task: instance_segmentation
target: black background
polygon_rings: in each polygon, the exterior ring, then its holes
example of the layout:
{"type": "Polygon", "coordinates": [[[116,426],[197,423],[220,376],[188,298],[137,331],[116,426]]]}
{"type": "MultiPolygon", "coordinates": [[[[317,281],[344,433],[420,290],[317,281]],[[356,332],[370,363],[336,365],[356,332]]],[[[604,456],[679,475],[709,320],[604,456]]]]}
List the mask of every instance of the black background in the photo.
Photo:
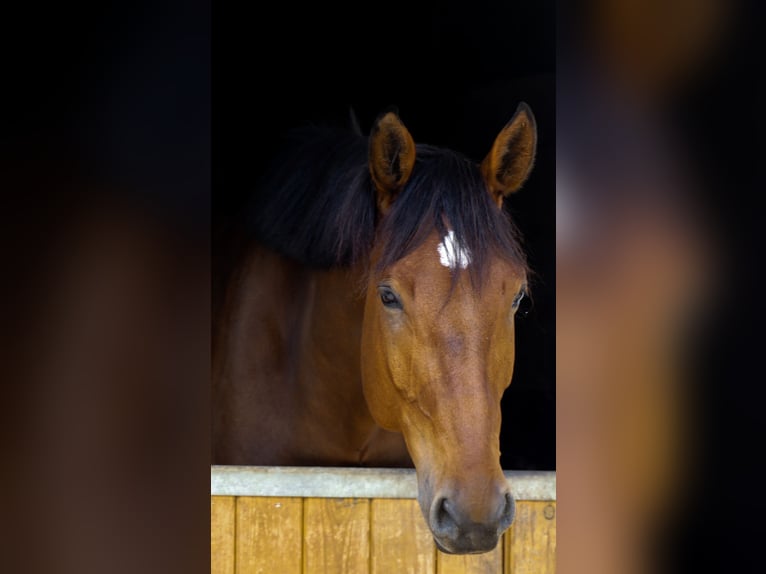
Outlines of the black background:
{"type": "Polygon", "coordinates": [[[505,469],[555,469],[555,265],[555,144],[555,35],[554,2],[513,3],[448,1],[427,3],[389,2],[338,8],[321,3],[299,10],[288,4],[261,9],[255,4],[215,6],[214,11],[215,54],[213,128],[213,188],[214,258],[224,255],[226,231],[253,189],[253,181],[268,166],[270,146],[286,128],[311,123],[348,124],[349,108],[353,108],[365,134],[378,114],[393,104],[416,141],[455,149],[480,162],[521,100],[529,103],[538,124],[537,162],[526,185],[510,200],[510,210],[522,232],[535,278],[531,285],[534,304],[526,319],[517,319],[516,367],[513,381],[503,400],[502,465],[505,469]]]}

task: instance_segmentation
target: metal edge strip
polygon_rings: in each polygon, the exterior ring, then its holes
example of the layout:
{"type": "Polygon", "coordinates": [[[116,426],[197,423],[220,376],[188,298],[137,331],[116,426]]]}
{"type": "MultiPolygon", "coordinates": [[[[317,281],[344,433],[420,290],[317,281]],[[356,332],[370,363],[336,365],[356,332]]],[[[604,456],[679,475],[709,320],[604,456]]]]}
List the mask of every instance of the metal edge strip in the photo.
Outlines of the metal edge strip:
{"type": "MultiPolygon", "coordinates": [[[[211,496],[270,496],[293,497],[356,498],[388,498],[417,499],[417,482],[414,469],[319,467],[229,466],[211,466],[211,496]]],[[[556,500],[556,471],[504,471],[505,476],[509,481],[515,500],[556,500]]]]}

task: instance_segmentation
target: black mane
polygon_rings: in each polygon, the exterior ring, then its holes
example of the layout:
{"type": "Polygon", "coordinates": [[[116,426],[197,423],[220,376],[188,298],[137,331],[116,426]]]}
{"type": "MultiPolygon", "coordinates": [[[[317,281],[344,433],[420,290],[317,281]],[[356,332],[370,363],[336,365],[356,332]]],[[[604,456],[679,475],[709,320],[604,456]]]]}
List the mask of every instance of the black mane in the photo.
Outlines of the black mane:
{"type": "Polygon", "coordinates": [[[452,151],[422,144],[417,144],[416,163],[410,178],[377,228],[375,194],[369,171],[367,138],[353,133],[322,127],[310,127],[291,131],[285,138],[284,145],[273,163],[274,168],[261,182],[246,215],[248,229],[254,239],[284,255],[310,266],[323,268],[348,266],[367,257],[377,235],[384,248],[378,266],[384,268],[403,257],[420,245],[435,227],[445,234],[448,221],[457,241],[471,252],[471,274],[482,275],[489,254],[496,254],[526,269],[526,259],[518,240],[518,233],[506,212],[498,209],[492,201],[477,165],[462,155],[452,151]]]}

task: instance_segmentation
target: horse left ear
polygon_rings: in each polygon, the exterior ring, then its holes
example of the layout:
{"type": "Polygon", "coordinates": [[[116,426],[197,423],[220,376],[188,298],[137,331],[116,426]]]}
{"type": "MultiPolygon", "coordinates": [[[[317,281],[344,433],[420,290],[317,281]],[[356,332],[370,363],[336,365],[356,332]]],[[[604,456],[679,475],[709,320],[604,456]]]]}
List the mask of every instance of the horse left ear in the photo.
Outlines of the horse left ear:
{"type": "Polygon", "coordinates": [[[376,121],[369,136],[369,160],[371,176],[376,189],[378,210],[382,213],[386,213],[397,195],[408,181],[415,163],[416,147],[413,139],[395,111],[388,111],[380,116],[376,121]]]}
{"type": "Polygon", "coordinates": [[[501,209],[505,197],[518,190],[527,178],[534,162],[537,136],[535,119],[528,104],[521,102],[512,118],[497,137],[491,150],[481,164],[481,169],[493,200],[501,209]]]}

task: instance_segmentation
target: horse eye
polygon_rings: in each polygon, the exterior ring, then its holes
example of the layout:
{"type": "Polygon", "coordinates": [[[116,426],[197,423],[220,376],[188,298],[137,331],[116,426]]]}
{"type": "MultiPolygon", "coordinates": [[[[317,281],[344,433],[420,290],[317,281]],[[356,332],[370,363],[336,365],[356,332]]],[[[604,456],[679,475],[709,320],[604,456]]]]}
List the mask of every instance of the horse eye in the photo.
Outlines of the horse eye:
{"type": "Polygon", "coordinates": [[[529,298],[527,294],[526,288],[522,288],[519,292],[515,297],[512,303],[512,307],[516,312],[516,314],[522,317],[526,317],[529,311],[529,298]]]}
{"type": "Polygon", "coordinates": [[[386,287],[380,287],[379,292],[381,301],[385,307],[393,309],[402,309],[402,305],[399,299],[395,293],[390,288],[386,287]]]}

